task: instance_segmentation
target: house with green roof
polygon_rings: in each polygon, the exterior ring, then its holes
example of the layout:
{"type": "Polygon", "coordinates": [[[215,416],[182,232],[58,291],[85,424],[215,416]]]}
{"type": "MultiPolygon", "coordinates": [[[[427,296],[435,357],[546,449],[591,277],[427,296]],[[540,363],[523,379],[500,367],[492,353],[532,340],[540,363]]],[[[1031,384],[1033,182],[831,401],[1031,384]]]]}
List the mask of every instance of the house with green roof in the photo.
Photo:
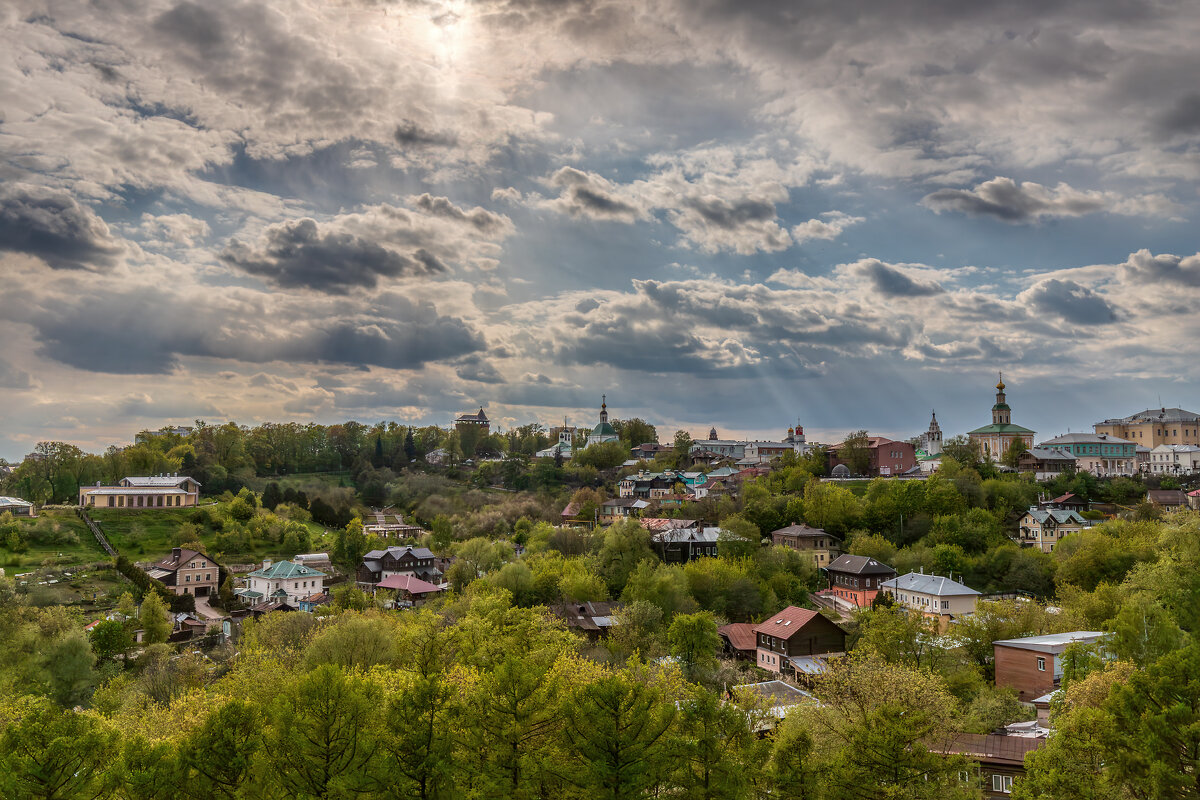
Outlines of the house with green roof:
{"type": "Polygon", "coordinates": [[[265,558],[261,568],[247,575],[247,586],[236,590],[235,594],[245,602],[252,604],[281,601],[295,608],[299,608],[301,602],[313,595],[323,593],[326,573],[309,566],[288,560],[276,562],[265,558]]]}
{"type": "Polygon", "coordinates": [[[1027,449],[1032,448],[1036,431],[1011,423],[1011,407],[1006,403],[1005,386],[1002,377],[996,386],[996,401],[992,409],[992,424],[969,431],[968,436],[973,443],[977,443],[983,457],[990,460],[1000,460],[1015,441],[1021,441],[1027,449]]]}

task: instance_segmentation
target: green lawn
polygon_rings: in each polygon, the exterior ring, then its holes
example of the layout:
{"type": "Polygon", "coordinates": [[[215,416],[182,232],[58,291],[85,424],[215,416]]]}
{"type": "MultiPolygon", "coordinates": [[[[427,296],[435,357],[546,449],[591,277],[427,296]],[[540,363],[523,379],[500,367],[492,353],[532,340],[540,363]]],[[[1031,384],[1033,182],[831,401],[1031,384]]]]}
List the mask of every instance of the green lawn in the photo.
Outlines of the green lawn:
{"type": "Polygon", "coordinates": [[[150,557],[156,559],[175,546],[175,534],[181,524],[190,520],[194,508],[129,510],[102,508],[88,511],[89,516],[100,525],[111,545],[120,553],[134,560],[143,560],[150,557]]]}

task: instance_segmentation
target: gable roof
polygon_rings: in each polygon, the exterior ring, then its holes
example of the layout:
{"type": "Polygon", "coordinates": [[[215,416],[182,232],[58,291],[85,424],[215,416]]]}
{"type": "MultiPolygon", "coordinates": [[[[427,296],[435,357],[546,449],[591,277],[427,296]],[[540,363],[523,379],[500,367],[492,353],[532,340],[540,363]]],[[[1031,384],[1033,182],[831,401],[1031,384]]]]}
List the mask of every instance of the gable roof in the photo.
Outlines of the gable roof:
{"type": "Polygon", "coordinates": [[[809,538],[818,537],[828,537],[836,539],[837,537],[832,535],[821,529],[811,527],[806,524],[801,523],[791,525],[774,531],[770,534],[773,536],[777,534],[793,537],[809,538]]]}
{"type": "Polygon", "coordinates": [[[895,575],[896,571],[891,567],[873,558],[859,555],[843,554],[828,564],[825,570],[861,575],[873,575],[886,574],[895,575]]]}
{"type": "Polygon", "coordinates": [[[1041,443],[1039,447],[1050,445],[1081,444],[1134,444],[1134,442],[1107,434],[1085,433],[1068,433],[1053,438],[1041,443]]]}
{"type": "Polygon", "coordinates": [[[981,593],[949,578],[941,576],[912,572],[884,582],[883,587],[942,597],[972,595],[980,595],[981,593]]]}
{"type": "Polygon", "coordinates": [[[1060,524],[1076,523],[1082,525],[1087,521],[1076,511],[1067,509],[1043,509],[1031,508],[1026,513],[1039,523],[1044,524],[1051,518],[1055,523],[1060,524]]]}
{"type": "Polygon", "coordinates": [[[201,557],[215,565],[214,561],[204,553],[188,549],[181,549],[178,557],[175,557],[174,552],[152,565],[150,569],[158,569],[170,572],[176,571],[187,562],[197,557],[201,557]]]}
{"type": "Polygon", "coordinates": [[[160,475],[156,476],[146,476],[134,477],[126,476],[122,480],[135,487],[168,487],[179,486],[188,481],[191,481],[199,487],[199,482],[188,476],[172,475],[160,475]]]}
{"type": "Polygon", "coordinates": [[[700,527],[698,521],[693,519],[665,518],[656,518],[642,517],[639,521],[640,525],[650,531],[654,532],[684,529],[692,529],[700,527]]]}
{"type": "Polygon", "coordinates": [[[550,613],[566,622],[569,628],[595,633],[610,628],[614,623],[614,614],[622,609],[622,604],[615,601],[569,601],[561,604],[552,605],[548,607],[550,613]]]}
{"type": "Polygon", "coordinates": [[[1163,490],[1148,490],[1147,495],[1149,502],[1161,505],[1183,505],[1187,502],[1185,493],[1181,490],[1163,490]]]}
{"type": "Polygon", "coordinates": [[[440,587],[414,577],[406,575],[392,575],[380,581],[377,588],[390,589],[407,592],[411,594],[423,594],[442,591],[440,587]]]}
{"type": "Polygon", "coordinates": [[[746,651],[755,649],[756,643],[756,638],[753,624],[747,623],[731,623],[718,628],[718,634],[725,637],[733,649],[746,651]]]}
{"type": "Polygon", "coordinates": [[[32,507],[32,503],[18,498],[6,496],[0,496],[0,508],[13,507],[18,507],[23,508],[32,507]]]}
{"type": "Polygon", "coordinates": [[[1032,430],[1018,425],[1007,423],[993,423],[968,432],[968,435],[977,434],[979,435],[990,434],[1011,433],[1016,434],[1032,434],[1037,433],[1032,430]]]}
{"type": "Polygon", "coordinates": [[[1058,461],[1069,461],[1073,462],[1077,460],[1076,456],[1067,451],[1057,448],[1051,448],[1038,446],[1027,450],[1023,454],[1038,460],[1045,461],[1057,460],[1058,461]]]}
{"type": "Polygon", "coordinates": [[[786,640],[810,623],[821,614],[813,610],[789,606],[753,628],[753,632],[766,634],[777,638],[786,640]]]}

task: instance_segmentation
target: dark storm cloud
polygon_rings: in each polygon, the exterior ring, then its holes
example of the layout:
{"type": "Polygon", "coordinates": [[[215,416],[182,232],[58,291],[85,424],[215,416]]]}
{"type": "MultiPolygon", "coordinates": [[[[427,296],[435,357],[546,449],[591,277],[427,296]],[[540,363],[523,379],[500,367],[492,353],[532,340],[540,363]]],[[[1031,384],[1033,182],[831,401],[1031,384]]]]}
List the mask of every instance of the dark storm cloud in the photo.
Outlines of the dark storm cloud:
{"type": "Polygon", "coordinates": [[[66,192],[28,184],[11,184],[0,188],[0,250],[26,253],[40,258],[54,269],[83,269],[96,270],[110,267],[123,249],[119,241],[111,235],[107,225],[90,209],[81,205],[66,192]]]}
{"type": "Polygon", "coordinates": [[[451,147],[457,144],[457,136],[450,132],[443,132],[425,129],[414,122],[406,120],[397,126],[393,135],[395,142],[403,148],[408,147],[422,148],[427,147],[451,147]]]}
{"type": "Polygon", "coordinates": [[[1110,323],[1116,320],[1116,313],[1105,300],[1090,289],[1072,281],[1056,279],[1048,279],[1040,282],[1021,295],[1021,299],[1025,300],[1042,316],[1059,317],[1068,322],[1081,325],[1098,325],[1110,323]]]}
{"type": "Polygon", "coordinates": [[[634,222],[640,215],[639,209],[631,203],[617,196],[608,182],[601,178],[570,167],[562,167],[549,178],[549,184],[564,190],[556,202],[559,208],[573,216],[629,222],[634,222]]]}
{"type": "Polygon", "coordinates": [[[477,354],[473,354],[457,362],[455,375],[464,380],[493,384],[504,383],[504,378],[491,363],[477,354]]]}
{"type": "Polygon", "coordinates": [[[916,280],[896,269],[876,259],[867,259],[857,265],[857,272],[870,281],[877,292],[889,297],[919,297],[943,293],[944,289],[936,283],[916,280]]]}
{"type": "Polygon", "coordinates": [[[472,226],[481,233],[490,236],[503,235],[511,229],[511,223],[506,216],[496,214],[479,207],[467,211],[455,205],[447,197],[436,197],[425,192],[412,202],[415,207],[435,216],[472,226]]]}
{"type": "Polygon", "coordinates": [[[263,246],[254,249],[234,239],[221,255],[221,260],[248,273],[266,278],[282,288],[307,288],[325,292],[344,294],[353,288],[374,288],[380,279],[445,273],[447,267],[435,256],[421,248],[410,256],[402,255],[356,235],[336,231],[322,232],[314,220],[306,218],[268,228],[263,246]]]}
{"type": "Polygon", "coordinates": [[[206,57],[214,57],[224,54],[227,35],[224,23],[214,7],[185,0],[157,17],[152,26],[154,30],[168,38],[206,57]]]}
{"type": "Polygon", "coordinates": [[[463,320],[439,314],[433,306],[391,294],[357,314],[321,306],[308,307],[291,305],[269,313],[256,304],[208,304],[198,298],[189,299],[136,290],[124,292],[97,293],[83,300],[31,301],[31,307],[12,317],[32,325],[43,355],[78,369],[111,374],[162,374],[174,371],[185,356],[217,358],[257,364],[275,361],[414,369],[427,363],[459,358],[485,349],[486,340],[463,320]]]}
{"type": "Polygon", "coordinates": [[[758,200],[746,199],[731,203],[719,198],[711,197],[709,198],[689,198],[683,204],[697,213],[705,222],[727,230],[733,230],[749,223],[773,220],[777,214],[773,203],[758,200]]]}
{"type": "Polygon", "coordinates": [[[1160,132],[1167,136],[1200,133],[1200,93],[1192,93],[1178,99],[1169,110],[1158,119],[1158,127],[1160,132]]]}
{"type": "Polygon", "coordinates": [[[921,203],[936,212],[949,211],[975,216],[991,217],[1011,223],[1030,223],[1041,217],[1074,217],[1105,210],[1112,204],[1103,194],[1077,191],[1062,183],[1053,189],[1029,182],[1019,184],[1010,178],[998,177],[969,190],[948,188],[936,191],[923,198],[921,203]]]}

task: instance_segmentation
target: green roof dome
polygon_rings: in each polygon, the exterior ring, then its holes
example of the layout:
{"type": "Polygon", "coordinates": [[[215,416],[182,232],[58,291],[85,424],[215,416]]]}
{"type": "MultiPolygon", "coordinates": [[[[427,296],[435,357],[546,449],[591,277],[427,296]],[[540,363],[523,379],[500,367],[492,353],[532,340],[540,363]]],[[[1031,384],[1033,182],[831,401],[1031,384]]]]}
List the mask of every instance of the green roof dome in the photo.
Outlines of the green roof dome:
{"type": "Polygon", "coordinates": [[[597,436],[606,435],[613,436],[617,436],[617,433],[611,424],[606,421],[596,425],[592,432],[592,435],[597,436]]]}

